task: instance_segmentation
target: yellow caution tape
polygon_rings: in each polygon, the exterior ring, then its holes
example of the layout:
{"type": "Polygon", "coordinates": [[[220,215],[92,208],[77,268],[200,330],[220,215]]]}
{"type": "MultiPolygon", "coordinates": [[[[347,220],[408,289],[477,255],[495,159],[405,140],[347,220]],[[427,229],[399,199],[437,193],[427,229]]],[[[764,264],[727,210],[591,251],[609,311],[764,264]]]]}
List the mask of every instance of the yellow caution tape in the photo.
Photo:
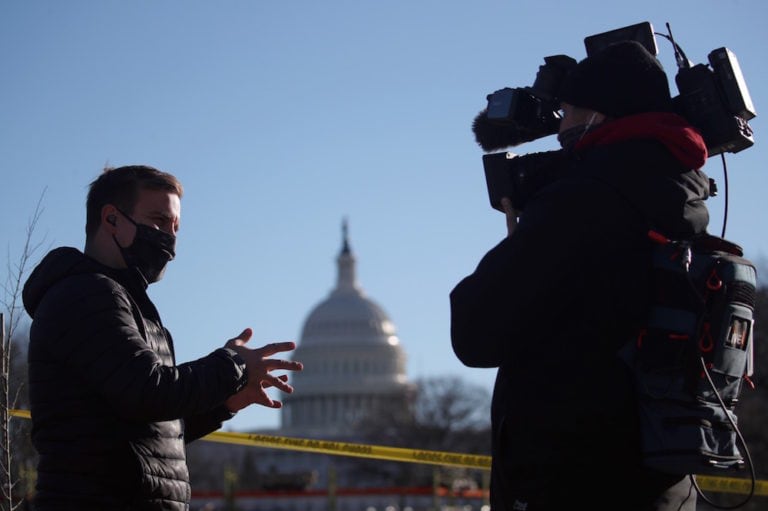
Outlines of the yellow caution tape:
{"type": "MultiPolygon", "coordinates": [[[[491,465],[491,456],[486,456],[427,450],[420,450],[334,441],[256,434],[217,431],[203,437],[203,440],[247,446],[272,448],[337,455],[395,461],[471,468],[489,470],[491,465]]],[[[752,479],[696,475],[696,480],[700,489],[714,492],[748,494],[752,487],[752,479]]],[[[768,481],[755,480],[754,496],[768,496],[768,481]]],[[[30,419],[31,415],[28,410],[9,410],[12,416],[30,419]]]]}
{"type": "MultiPolygon", "coordinates": [[[[696,480],[700,489],[713,492],[720,493],[749,494],[752,487],[752,479],[747,479],[697,475],[696,480]]],[[[764,480],[755,480],[754,496],[768,496],[768,481],[764,480]]]]}
{"type": "Polygon", "coordinates": [[[10,409],[10,415],[13,416],[27,419],[31,419],[31,412],[28,410],[10,409]]]}
{"type": "Polygon", "coordinates": [[[234,444],[295,450],[309,452],[396,461],[486,469],[490,469],[491,463],[491,456],[485,456],[426,450],[420,450],[334,441],[275,436],[259,434],[235,433],[218,431],[202,437],[206,440],[234,444]]]}
{"type": "MultiPolygon", "coordinates": [[[[284,449],[325,454],[338,455],[396,461],[486,469],[490,469],[491,463],[491,456],[486,456],[427,450],[422,450],[323,440],[255,434],[216,431],[204,437],[203,440],[248,446],[284,449]]],[[[12,415],[29,419],[32,415],[26,410],[11,410],[12,415]]]]}

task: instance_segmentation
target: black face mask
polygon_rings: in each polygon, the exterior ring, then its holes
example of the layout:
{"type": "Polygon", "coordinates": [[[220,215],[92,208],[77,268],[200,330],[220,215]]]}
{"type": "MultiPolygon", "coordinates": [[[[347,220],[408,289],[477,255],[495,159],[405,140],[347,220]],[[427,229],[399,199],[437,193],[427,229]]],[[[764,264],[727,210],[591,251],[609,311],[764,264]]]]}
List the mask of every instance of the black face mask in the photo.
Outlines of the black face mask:
{"type": "Polygon", "coordinates": [[[594,130],[598,125],[591,124],[593,125],[583,125],[575,126],[560,133],[557,136],[558,141],[563,149],[568,150],[573,149],[577,142],[581,140],[586,134],[594,130]]]}
{"type": "Polygon", "coordinates": [[[121,247],[114,235],[112,235],[128,267],[136,268],[142,275],[148,284],[159,281],[163,276],[167,263],[174,259],[176,237],[164,231],[136,222],[128,215],[118,208],[118,211],[136,227],[136,233],[132,244],[127,247],[121,247]]]}
{"type": "Polygon", "coordinates": [[[563,149],[570,150],[586,135],[598,127],[601,124],[593,122],[596,115],[594,113],[586,124],[574,126],[558,134],[557,137],[558,141],[563,149]]]}

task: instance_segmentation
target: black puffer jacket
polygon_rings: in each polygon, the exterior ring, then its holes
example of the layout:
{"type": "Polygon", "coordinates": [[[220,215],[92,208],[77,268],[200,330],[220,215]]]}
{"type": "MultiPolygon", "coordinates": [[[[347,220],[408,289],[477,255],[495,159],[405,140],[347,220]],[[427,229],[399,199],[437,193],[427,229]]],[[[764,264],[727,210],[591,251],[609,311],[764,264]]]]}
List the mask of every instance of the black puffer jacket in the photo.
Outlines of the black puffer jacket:
{"type": "MultiPolygon", "coordinates": [[[[709,217],[703,202],[708,196],[709,179],[697,169],[707,159],[702,140],[690,130],[681,128],[679,118],[662,115],[648,120],[648,133],[614,137],[623,127],[617,123],[593,134],[593,143],[569,156],[562,176],[529,199],[515,232],[486,254],[474,272],[459,283],[450,293],[452,346],[458,358],[469,367],[499,367],[492,402],[492,508],[496,511],[523,509],[523,502],[550,503],[546,509],[643,509],[683,476],[654,474],[641,468],[633,389],[629,375],[616,353],[636,333],[645,316],[650,277],[650,245],[646,233],[651,227],[673,238],[705,231],[709,217]]],[[[613,123],[634,121],[629,117],[613,123]]]]}
{"type": "Polygon", "coordinates": [[[232,417],[222,403],[246,384],[244,361],[233,351],[223,347],[196,361],[176,366],[170,333],[164,328],[139,276],[130,270],[114,270],[103,266],[72,247],[52,250],[35,269],[23,288],[24,307],[33,319],[30,336],[29,373],[33,443],[39,455],[36,510],[186,510],[191,496],[184,444],[219,428],[222,421],[232,417]]]}

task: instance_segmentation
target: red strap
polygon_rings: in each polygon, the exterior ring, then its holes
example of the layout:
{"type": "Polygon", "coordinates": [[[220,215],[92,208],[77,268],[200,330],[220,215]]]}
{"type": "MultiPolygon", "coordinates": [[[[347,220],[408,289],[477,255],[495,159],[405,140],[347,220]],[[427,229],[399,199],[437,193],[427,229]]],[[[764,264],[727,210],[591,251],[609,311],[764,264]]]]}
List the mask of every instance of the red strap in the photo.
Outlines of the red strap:
{"type": "Polygon", "coordinates": [[[716,291],[720,290],[723,284],[722,280],[717,273],[714,267],[711,272],[707,279],[706,284],[707,288],[712,291],[716,291]]]}

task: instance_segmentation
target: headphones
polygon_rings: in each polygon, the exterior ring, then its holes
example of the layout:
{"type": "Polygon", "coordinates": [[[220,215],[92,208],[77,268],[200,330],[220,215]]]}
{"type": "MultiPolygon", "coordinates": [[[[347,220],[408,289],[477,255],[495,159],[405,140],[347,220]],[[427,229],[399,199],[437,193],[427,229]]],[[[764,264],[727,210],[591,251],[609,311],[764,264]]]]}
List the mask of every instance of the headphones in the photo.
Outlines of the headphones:
{"type": "Polygon", "coordinates": [[[114,215],[110,215],[106,217],[106,222],[112,225],[112,226],[116,226],[116,216],[114,215]]]}

